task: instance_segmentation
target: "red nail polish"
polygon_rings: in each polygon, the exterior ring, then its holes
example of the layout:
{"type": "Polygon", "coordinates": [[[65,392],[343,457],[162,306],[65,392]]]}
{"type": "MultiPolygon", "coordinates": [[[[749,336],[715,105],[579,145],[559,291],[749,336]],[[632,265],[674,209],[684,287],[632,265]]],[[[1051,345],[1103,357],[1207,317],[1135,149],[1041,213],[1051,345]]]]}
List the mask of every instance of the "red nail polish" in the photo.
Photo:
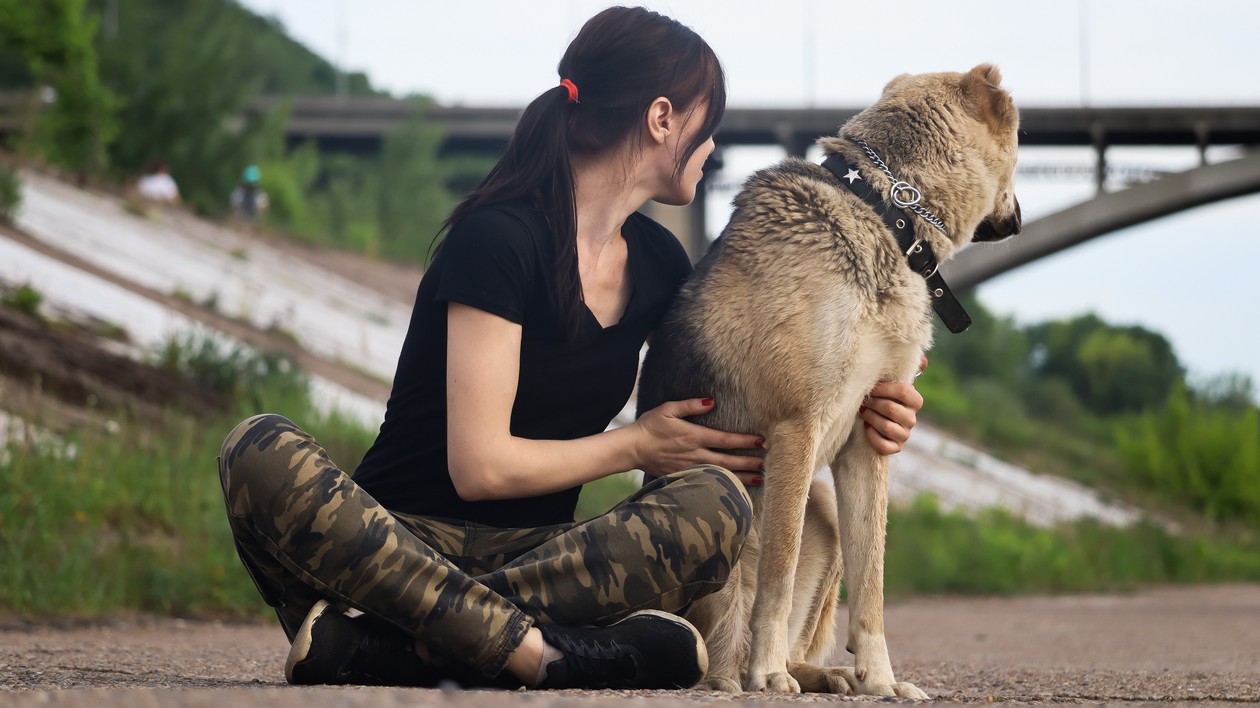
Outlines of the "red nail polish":
{"type": "Polygon", "coordinates": [[[765,442],[763,438],[757,438],[754,442],[754,447],[759,448],[763,448],[765,442]]]}
{"type": "Polygon", "coordinates": [[[714,399],[710,397],[705,397],[707,398],[703,398],[701,402],[704,407],[712,406],[714,403],[714,399]]]}
{"type": "Polygon", "coordinates": [[[865,429],[869,429],[872,427],[870,423],[866,421],[862,421],[865,429]]]}
{"type": "Polygon", "coordinates": [[[760,477],[755,477],[749,482],[750,486],[762,486],[764,483],[764,478],[760,477]]]}
{"type": "Polygon", "coordinates": [[[859,415],[865,412],[868,409],[864,406],[860,407],[859,406],[858,413],[859,415]]]}

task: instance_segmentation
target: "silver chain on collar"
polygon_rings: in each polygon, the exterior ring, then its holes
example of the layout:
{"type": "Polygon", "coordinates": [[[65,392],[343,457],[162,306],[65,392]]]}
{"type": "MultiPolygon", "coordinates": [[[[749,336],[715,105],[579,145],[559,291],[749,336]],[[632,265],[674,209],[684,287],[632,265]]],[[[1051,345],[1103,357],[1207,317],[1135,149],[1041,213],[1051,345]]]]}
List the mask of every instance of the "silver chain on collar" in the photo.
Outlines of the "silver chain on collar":
{"type": "Polygon", "coordinates": [[[947,236],[948,232],[942,220],[929,210],[919,204],[922,198],[921,192],[910,184],[895,177],[887,165],[883,161],[864,140],[856,138],[849,138],[863,149],[871,161],[885,174],[892,184],[889,191],[889,196],[895,205],[901,208],[910,210],[922,218],[947,236]],[[909,198],[904,197],[908,194],[909,198]]]}

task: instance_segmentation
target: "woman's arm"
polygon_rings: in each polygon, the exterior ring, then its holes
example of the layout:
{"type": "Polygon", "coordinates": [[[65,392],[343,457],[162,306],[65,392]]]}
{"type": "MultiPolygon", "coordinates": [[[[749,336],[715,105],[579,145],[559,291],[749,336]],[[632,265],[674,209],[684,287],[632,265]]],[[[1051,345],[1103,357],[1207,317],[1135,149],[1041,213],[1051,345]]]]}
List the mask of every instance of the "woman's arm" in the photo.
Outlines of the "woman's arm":
{"type": "Polygon", "coordinates": [[[756,447],[760,438],[714,431],[681,419],[711,408],[698,399],[664,404],[630,425],[588,437],[563,441],[535,440],[515,437],[510,434],[510,420],[519,374],[522,328],[514,322],[466,305],[452,303],[448,306],[447,395],[448,427],[448,467],[459,497],[469,501],[530,497],[562,490],[635,467],[657,475],[704,463],[720,465],[736,471],[755,473],[760,467],[761,459],[716,453],[708,448],[738,449],[756,447]]]}

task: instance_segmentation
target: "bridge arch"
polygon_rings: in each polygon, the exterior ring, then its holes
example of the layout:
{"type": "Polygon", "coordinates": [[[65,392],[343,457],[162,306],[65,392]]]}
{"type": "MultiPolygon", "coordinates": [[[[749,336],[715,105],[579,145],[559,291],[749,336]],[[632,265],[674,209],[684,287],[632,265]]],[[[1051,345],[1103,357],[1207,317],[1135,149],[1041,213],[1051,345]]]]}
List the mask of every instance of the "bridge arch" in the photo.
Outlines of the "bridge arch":
{"type": "Polygon", "coordinates": [[[1007,244],[967,248],[941,268],[950,285],[960,291],[969,290],[985,281],[1038,259],[1121,229],[1206,204],[1260,192],[1260,152],[1254,152],[1242,158],[1167,175],[1156,181],[1105,194],[1026,224],[1022,234],[1007,244]]]}

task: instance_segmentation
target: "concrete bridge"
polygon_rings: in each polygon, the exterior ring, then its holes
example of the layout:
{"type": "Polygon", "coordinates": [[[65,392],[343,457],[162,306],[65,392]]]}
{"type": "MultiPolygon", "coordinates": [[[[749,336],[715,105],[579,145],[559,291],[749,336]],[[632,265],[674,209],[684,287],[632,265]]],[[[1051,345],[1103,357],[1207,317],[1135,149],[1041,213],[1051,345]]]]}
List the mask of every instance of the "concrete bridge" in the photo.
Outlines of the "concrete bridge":
{"type": "MultiPolygon", "coordinates": [[[[1019,265],[1113,231],[1200,205],[1260,191],[1260,155],[1220,165],[1207,165],[1206,150],[1211,145],[1260,146],[1260,107],[1103,107],[1091,108],[1021,107],[1021,146],[1086,146],[1094,150],[1094,179],[1099,195],[1092,200],[1027,225],[1025,235],[1003,249],[969,249],[947,266],[951,283],[962,291],[1019,265]],[[1200,166],[1185,173],[1170,175],[1108,195],[1103,189],[1109,146],[1190,146],[1199,149],[1200,166]]],[[[371,151],[377,148],[382,135],[414,112],[415,103],[391,100],[340,102],[330,99],[298,99],[292,102],[288,133],[292,141],[314,140],[327,147],[371,151]]],[[[749,145],[779,145],[790,154],[802,155],[818,136],[832,134],[860,108],[840,107],[831,109],[729,109],[715,138],[719,148],[716,159],[720,164],[722,148],[749,145]]],[[[500,154],[512,132],[520,109],[501,107],[431,106],[427,114],[444,132],[444,152],[500,154]]],[[[677,208],[649,205],[649,212],[675,231],[695,258],[706,248],[705,202],[707,189],[701,189],[691,207],[677,208]]]]}
{"type": "Polygon", "coordinates": [[[1184,172],[1167,175],[1153,182],[1134,186],[1112,193],[1102,193],[1090,200],[1026,224],[1022,234],[999,248],[968,248],[941,268],[947,280],[956,290],[965,291],[992,277],[1099,236],[1188,209],[1240,196],[1260,192],[1260,151],[1253,151],[1244,157],[1219,164],[1205,165],[1184,172]]]}
{"type": "MultiPolygon", "coordinates": [[[[1230,163],[1208,166],[1205,152],[1210,145],[1260,146],[1260,106],[1226,106],[1218,107],[1021,107],[1020,146],[1085,146],[1094,150],[1094,178],[1099,194],[1094,200],[1026,225],[1026,234],[1007,249],[969,249],[947,268],[956,287],[964,289],[1030,261],[1115,230],[1204,204],[1260,191],[1260,158],[1254,154],[1230,163]],[[1200,167],[1111,194],[1103,192],[1109,146],[1190,146],[1199,149],[1200,167]]],[[[290,120],[285,133],[292,144],[315,140],[322,148],[372,154],[379,151],[383,135],[412,116],[418,108],[417,101],[390,99],[343,101],[331,98],[289,99],[290,120]]],[[[818,136],[831,134],[860,109],[853,107],[800,109],[730,108],[715,139],[720,147],[713,160],[720,165],[722,148],[749,145],[780,145],[790,154],[802,155],[818,136]]],[[[442,130],[445,154],[500,155],[514,128],[520,107],[428,106],[426,116],[442,130]]],[[[702,188],[691,207],[678,208],[650,205],[649,212],[675,231],[695,258],[706,248],[704,215],[707,188],[702,188]]],[[[19,124],[18,96],[0,96],[0,134],[13,131],[19,124]]],[[[276,105],[279,99],[257,99],[249,110],[262,112],[276,105]]]]}

